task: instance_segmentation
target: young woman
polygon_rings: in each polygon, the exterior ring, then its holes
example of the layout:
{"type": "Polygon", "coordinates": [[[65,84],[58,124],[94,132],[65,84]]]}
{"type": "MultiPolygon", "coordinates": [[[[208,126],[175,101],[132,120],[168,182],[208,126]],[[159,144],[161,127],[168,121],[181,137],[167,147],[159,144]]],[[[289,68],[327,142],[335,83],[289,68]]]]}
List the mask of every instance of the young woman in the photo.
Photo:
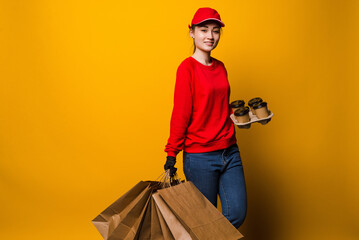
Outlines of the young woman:
{"type": "Polygon", "coordinates": [[[189,33],[193,39],[195,48],[193,55],[183,60],[177,69],[173,108],[170,126],[170,136],[166,145],[167,159],[164,169],[170,169],[170,175],[173,176],[177,170],[174,166],[176,162],[176,156],[183,149],[183,169],[187,180],[192,182],[213,205],[217,207],[217,193],[221,201],[223,215],[237,228],[243,224],[246,214],[247,204],[245,180],[240,153],[236,142],[235,127],[230,117],[231,109],[229,102],[230,90],[226,68],[221,61],[211,56],[211,52],[218,45],[221,29],[224,25],[217,11],[211,8],[199,8],[193,17],[189,33]]]}

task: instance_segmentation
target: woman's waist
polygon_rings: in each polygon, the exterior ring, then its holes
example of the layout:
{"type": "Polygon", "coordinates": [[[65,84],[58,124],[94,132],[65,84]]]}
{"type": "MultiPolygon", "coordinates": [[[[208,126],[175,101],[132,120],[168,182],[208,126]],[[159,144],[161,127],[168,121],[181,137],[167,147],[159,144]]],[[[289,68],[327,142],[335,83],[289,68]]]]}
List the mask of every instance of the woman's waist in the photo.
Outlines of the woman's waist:
{"type": "Polygon", "coordinates": [[[228,134],[230,135],[224,137],[220,139],[214,140],[209,139],[205,140],[206,139],[197,140],[186,138],[184,144],[183,151],[190,153],[206,152],[219,150],[227,148],[234,145],[237,142],[235,134],[228,134]]]}

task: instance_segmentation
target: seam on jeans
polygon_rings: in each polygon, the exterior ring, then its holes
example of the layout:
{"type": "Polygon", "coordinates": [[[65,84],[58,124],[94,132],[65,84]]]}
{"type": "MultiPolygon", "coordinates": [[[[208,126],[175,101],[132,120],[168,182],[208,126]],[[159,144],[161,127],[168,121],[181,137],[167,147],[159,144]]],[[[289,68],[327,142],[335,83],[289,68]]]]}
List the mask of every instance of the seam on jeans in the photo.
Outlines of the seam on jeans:
{"type": "MultiPolygon", "coordinates": [[[[229,209],[230,207],[229,206],[227,197],[223,186],[221,182],[220,181],[220,185],[222,189],[226,203],[228,216],[228,219],[230,219],[230,213],[229,209]]],[[[223,208],[223,203],[222,205],[222,210],[223,208]]]]}
{"type": "Polygon", "coordinates": [[[189,176],[189,180],[190,178],[192,181],[192,177],[190,169],[191,165],[190,162],[191,164],[191,158],[190,154],[187,154],[188,157],[187,162],[187,171],[189,176]]]}
{"type": "Polygon", "coordinates": [[[222,155],[222,160],[223,164],[225,164],[224,155],[225,150],[223,150],[222,155]]]}

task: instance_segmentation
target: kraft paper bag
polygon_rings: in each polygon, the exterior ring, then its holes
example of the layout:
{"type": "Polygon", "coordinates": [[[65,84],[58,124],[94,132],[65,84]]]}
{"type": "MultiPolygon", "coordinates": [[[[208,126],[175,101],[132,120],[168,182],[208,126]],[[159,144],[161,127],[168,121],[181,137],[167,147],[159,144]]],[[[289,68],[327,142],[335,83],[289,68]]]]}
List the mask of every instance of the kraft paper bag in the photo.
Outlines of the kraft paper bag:
{"type": "Polygon", "coordinates": [[[175,215],[170,210],[167,205],[159,195],[158,193],[154,193],[152,196],[165,221],[173,236],[176,240],[192,240],[191,236],[179,221],[175,215]]]}
{"type": "Polygon", "coordinates": [[[161,226],[154,200],[151,198],[150,202],[148,205],[139,235],[139,240],[159,240],[174,239],[169,234],[169,230],[165,230],[165,234],[162,233],[161,226]],[[168,238],[164,238],[164,234],[166,237],[168,238]]]}
{"type": "Polygon", "coordinates": [[[92,222],[104,239],[107,240],[114,230],[119,224],[122,219],[126,216],[141,198],[146,194],[151,183],[150,181],[140,181],[131,189],[123,195],[103,211],[96,217],[92,221],[92,222]]]}
{"type": "Polygon", "coordinates": [[[145,240],[151,240],[151,210],[152,212],[151,206],[151,199],[148,201],[150,201],[147,205],[147,208],[146,208],[142,223],[141,222],[139,232],[138,236],[138,239],[145,240]]]}
{"type": "Polygon", "coordinates": [[[187,181],[187,182],[163,189],[157,191],[167,205],[190,234],[193,240],[236,240],[242,238],[243,236],[226,218],[195,186],[191,181],[187,181]]]}
{"type": "Polygon", "coordinates": [[[142,222],[140,231],[138,236],[140,240],[165,240],[164,236],[163,236],[159,219],[154,201],[152,197],[151,196],[150,202],[147,207],[143,222],[142,222]]]}
{"type": "Polygon", "coordinates": [[[157,216],[159,220],[161,229],[162,235],[165,240],[175,240],[175,239],[172,234],[161,213],[158,207],[155,203],[154,199],[152,198],[153,203],[154,203],[153,205],[156,210],[157,216]]]}
{"type": "MultiPolygon", "coordinates": [[[[144,220],[141,227],[138,239],[143,240],[159,240],[174,239],[170,237],[164,238],[164,235],[166,236],[170,235],[168,234],[169,230],[163,235],[159,218],[155,204],[153,198],[151,198],[150,202],[148,205],[145,215],[144,220]]],[[[167,227],[165,230],[166,231],[167,227]]]]}
{"type": "MultiPolygon", "coordinates": [[[[119,224],[108,238],[108,240],[131,240],[138,239],[139,229],[142,222],[148,204],[151,198],[151,195],[153,190],[149,185],[146,189],[146,193],[139,200],[127,215],[121,220],[119,224]]],[[[133,203],[135,202],[130,202],[133,203]]]]}
{"type": "MultiPolygon", "coordinates": [[[[156,206],[153,198],[151,196],[151,240],[165,240],[164,236],[168,236],[169,234],[168,235],[169,230],[168,229],[167,235],[162,233],[161,225],[160,221],[160,217],[158,215],[156,206]]],[[[174,239],[170,237],[169,237],[165,239],[174,239]]]]}
{"type": "Polygon", "coordinates": [[[160,183],[156,181],[146,181],[151,183],[144,191],[146,193],[136,202],[134,201],[130,203],[132,204],[135,202],[135,206],[131,210],[120,222],[109,237],[108,240],[135,240],[139,239],[140,229],[141,225],[143,224],[145,213],[147,209],[151,199],[151,195],[160,187],[160,183]]]}

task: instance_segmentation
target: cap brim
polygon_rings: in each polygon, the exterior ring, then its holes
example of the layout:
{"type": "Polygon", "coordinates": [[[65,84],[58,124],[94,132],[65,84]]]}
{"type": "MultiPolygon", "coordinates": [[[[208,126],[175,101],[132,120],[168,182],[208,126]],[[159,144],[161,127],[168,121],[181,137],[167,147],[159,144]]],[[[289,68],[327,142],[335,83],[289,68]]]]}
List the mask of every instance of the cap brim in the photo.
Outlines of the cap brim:
{"type": "Polygon", "coordinates": [[[223,22],[215,18],[208,18],[200,22],[196,23],[196,25],[200,24],[201,23],[209,20],[213,20],[219,22],[222,27],[226,26],[225,25],[223,22]]]}

